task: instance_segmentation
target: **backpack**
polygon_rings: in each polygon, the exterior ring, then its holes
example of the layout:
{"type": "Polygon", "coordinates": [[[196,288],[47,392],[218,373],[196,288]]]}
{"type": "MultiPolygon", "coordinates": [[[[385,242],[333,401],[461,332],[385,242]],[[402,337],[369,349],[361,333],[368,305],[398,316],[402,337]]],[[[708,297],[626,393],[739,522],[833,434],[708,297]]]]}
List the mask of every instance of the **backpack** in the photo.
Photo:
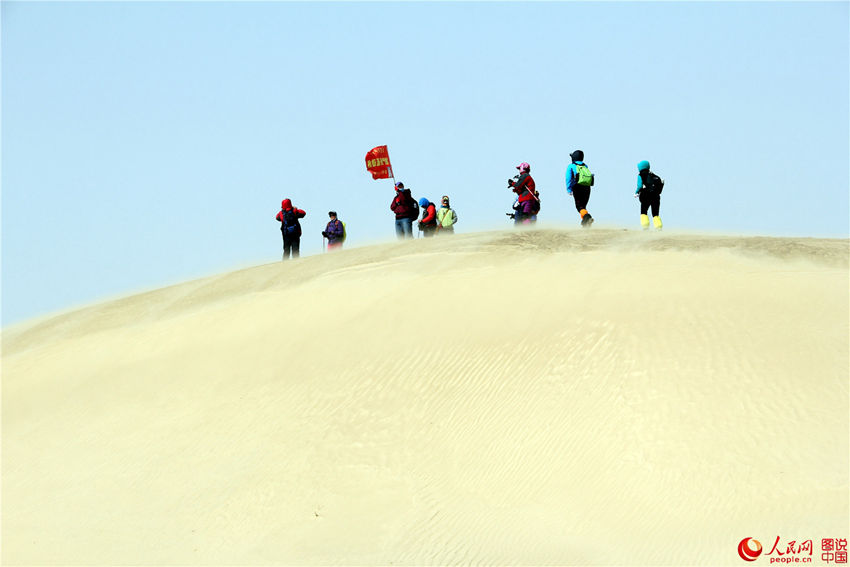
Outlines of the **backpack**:
{"type": "Polygon", "coordinates": [[[340,221],[342,225],[343,229],[343,233],[341,238],[341,242],[343,242],[346,240],[347,236],[346,226],[344,222],[340,221]]]}
{"type": "Polygon", "coordinates": [[[578,185],[591,187],[594,183],[594,177],[587,166],[584,164],[576,164],[576,181],[578,185]]]}
{"type": "Polygon", "coordinates": [[[664,180],[654,173],[648,170],[647,174],[646,179],[644,183],[649,192],[661,194],[664,184],[664,180]]]}
{"type": "Polygon", "coordinates": [[[291,236],[296,236],[299,232],[299,226],[297,221],[297,217],[294,210],[282,210],[282,222],[281,229],[284,235],[291,236]]]}
{"type": "Polygon", "coordinates": [[[420,208],[418,202],[414,199],[411,198],[412,206],[408,218],[414,221],[418,219],[420,214],[420,208]]]}

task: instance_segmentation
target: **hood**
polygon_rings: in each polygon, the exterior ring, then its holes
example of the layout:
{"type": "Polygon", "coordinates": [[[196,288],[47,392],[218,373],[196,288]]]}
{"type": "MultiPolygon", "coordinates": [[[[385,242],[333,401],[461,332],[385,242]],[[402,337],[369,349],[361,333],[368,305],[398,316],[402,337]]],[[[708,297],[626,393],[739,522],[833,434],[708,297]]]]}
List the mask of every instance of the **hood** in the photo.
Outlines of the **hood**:
{"type": "Polygon", "coordinates": [[[639,172],[650,169],[650,162],[646,160],[643,160],[637,164],[638,170],[639,172]]]}
{"type": "Polygon", "coordinates": [[[287,210],[292,208],[292,204],[290,199],[284,199],[281,203],[281,205],[282,209],[287,210]]]}
{"type": "Polygon", "coordinates": [[[583,161],[584,157],[583,151],[581,150],[576,150],[570,154],[570,156],[573,162],[582,161],[583,161]]]}

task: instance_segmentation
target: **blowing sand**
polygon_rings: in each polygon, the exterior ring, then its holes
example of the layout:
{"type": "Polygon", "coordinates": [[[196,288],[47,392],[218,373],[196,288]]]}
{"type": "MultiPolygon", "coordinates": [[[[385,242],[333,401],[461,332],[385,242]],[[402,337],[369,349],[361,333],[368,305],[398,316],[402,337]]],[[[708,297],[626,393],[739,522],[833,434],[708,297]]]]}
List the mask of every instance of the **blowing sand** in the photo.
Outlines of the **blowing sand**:
{"type": "Polygon", "coordinates": [[[369,247],[252,268],[129,297],[4,330],[2,364],[2,563],[7,564],[344,564],[348,565],[499,564],[742,565],[737,542],[751,535],[769,549],[774,540],[815,540],[814,563],[819,559],[821,538],[848,537],[849,376],[850,360],[848,241],[682,235],[595,229],[472,234],[369,247]]]}

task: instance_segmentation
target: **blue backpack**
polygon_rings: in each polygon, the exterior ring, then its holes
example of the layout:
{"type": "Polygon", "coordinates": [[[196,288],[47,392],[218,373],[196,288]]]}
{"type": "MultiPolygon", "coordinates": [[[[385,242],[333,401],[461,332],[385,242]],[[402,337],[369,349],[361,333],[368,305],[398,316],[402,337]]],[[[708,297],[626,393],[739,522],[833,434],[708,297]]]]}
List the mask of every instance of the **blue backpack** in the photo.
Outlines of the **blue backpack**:
{"type": "Polygon", "coordinates": [[[299,234],[299,226],[296,214],[295,214],[294,210],[282,210],[282,221],[281,230],[285,236],[295,236],[299,234]]]}

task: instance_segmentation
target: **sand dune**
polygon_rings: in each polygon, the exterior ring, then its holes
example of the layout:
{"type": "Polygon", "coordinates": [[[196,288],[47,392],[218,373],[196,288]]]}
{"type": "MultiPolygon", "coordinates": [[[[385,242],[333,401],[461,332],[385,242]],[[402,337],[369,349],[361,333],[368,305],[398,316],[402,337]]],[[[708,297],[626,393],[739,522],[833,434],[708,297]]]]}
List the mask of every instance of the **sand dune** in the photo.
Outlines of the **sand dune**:
{"type": "Polygon", "coordinates": [[[3,330],[2,366],[2,560],[4,564],[344,564],[349,565],[530,564],[743,564],[735,549],[742,538],[797,540],[848,536],[850,455],[848,241],[594,231],[490,232],[375,246],[252,268],[137,295],[3,330]]]}

